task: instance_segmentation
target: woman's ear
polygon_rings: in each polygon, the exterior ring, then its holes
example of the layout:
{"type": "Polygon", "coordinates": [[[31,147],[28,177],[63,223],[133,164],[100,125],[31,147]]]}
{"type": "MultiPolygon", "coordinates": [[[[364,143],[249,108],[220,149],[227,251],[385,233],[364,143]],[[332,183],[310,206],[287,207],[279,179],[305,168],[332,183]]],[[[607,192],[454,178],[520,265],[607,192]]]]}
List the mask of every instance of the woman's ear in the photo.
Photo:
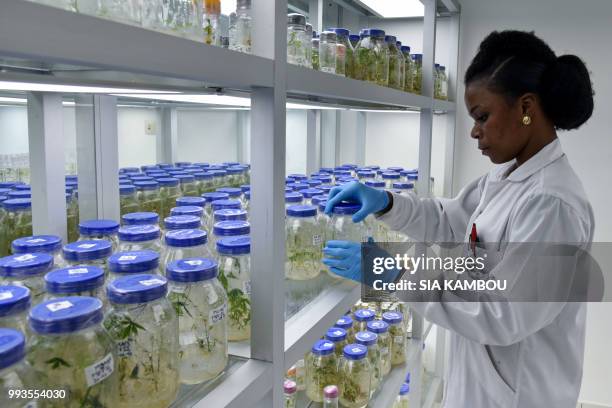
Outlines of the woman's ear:
{"type": "Polygon", "coordinates": [[[522,115],[532,115],[536,112],[536,107],[539,103],[539,100],[536,94],[532,93],[526,93],[519,98],[518,103],[520,107],[522,115]]]}

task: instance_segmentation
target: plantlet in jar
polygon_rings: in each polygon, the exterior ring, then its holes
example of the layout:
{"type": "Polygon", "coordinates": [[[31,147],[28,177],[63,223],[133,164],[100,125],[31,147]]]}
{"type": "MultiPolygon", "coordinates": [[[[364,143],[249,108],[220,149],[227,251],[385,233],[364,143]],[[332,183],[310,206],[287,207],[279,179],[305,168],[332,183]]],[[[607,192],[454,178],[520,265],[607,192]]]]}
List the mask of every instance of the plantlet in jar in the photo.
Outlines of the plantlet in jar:
{"type": "Polygon", "coordinates": [[[60,367],[61,366],[67,367],[71,367],[71,364],[67,362],[63,359],[59,357],[54,357],[50,359],[45,361],[45,363],[51,365],[51,369],[56,369],[60,367]]]}

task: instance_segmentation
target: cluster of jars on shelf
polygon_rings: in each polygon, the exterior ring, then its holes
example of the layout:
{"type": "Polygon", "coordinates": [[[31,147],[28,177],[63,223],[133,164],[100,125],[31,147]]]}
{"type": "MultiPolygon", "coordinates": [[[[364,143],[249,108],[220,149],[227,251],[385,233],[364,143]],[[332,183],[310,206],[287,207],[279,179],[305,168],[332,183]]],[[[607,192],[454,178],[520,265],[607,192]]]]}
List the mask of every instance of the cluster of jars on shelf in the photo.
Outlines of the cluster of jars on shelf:
{"type": "Polygon", "coordinates": [[[228,191],[203,193],[204,197],[180,195],[162,223],[157,212],[126,213],[122,217],[122,225],[112,220],[92,220],[79,223],[79,240],[63,245],[59,237],[49,235],[27,236],[11,241],[13,255],[0,258],[0,377],[0,407],[24,406],[24,398],[9,398],[8,389],[47,389],[64,390],[64,396],[44,400],[43,406],[167,407],[176,398],[180,384],[194,384],[212,380],[225,370],[228,359],[228,341],[247,340],[250,336],[250,230],[240,188],[225,187],[216,190],[228,191]]]}
{"type": "MultiPolygon", "coordinates": [[[[422,54],[410,54],[410,47],[401,43],[395,36],[387,35],[383,30],[371,28],[362,29],[358,35],[352,34],[346,28],[331,28],[317,35],[306,21],[305,16],[291,12],[288,16],[287,37],[287,58],[289,63],[346,77],[370,82],[383,86],[418,94],[422,94],[422,54]]],[[[446,99],[447,80],[444,67],[436,63],[434,92],[436,98],[446,99]]]]}
{"type": "Polygon", "coordinates": [[[66,0],[30,0],[35,2],[62,8],[67,10],[96,16],[184,37],[211,45],[220,46],[247,53],[251,53],[251,0],[236,0],[236,10],[228,16],[221,14],[221,0],[66,0]]]}
{"type": "Polygon", "coordinates": [[[358,408],[366,407],[374,395],[380,388],[386,376],[397,366],[406,366],[409,311],[403,303],[364,303],[358,302],[348,313],[340,318],[333,327],[329,328],[323,337],[314,344],[307,355],[288,370],[284,386],[286,407],[295,407],[296,392],[304,391],[307,397],[314,402],[323,403],[325,407],[335,407],[358,408]]]}

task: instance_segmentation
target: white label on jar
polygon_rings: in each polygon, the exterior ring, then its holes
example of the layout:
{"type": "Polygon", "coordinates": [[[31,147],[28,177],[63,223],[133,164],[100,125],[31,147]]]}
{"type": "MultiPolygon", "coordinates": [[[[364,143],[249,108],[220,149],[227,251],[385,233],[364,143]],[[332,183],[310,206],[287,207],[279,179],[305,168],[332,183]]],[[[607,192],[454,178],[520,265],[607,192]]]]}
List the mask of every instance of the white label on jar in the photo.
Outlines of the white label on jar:
{"type": "Polygon", "coordinates": [[[200,260],[188,260],[183,262],[191,266],[198,266],[202,264],[203,262],[200,260]]]}
{"type": "Polygon", "coordinates": [[[84,268],[77,268],[75,269],[69,269],[68,272],[69,275],[81,274],[85,274],[88,273],[88,269],[84,268]]]}
{"type": "Polygon", "coordinates": [[[14,260],[18,261],[19,262],[28,261],[36,258],[36,256],[32,254],[25,254],[14,258],[14,260]]]}
{"type": "Polygon", "coordinates": [[[112,374],[114,370],[114,365],[112,353],[108,353],[104,358],[97,362],[85,368],[85,373],[88,386],[90,387],[104,380],[112,374]]]}
{"type": "Polygon", "coordinates": [[[397,344],[402,344],[404,341],[404,336],[394,336],[393,338],[393,342],[397,344]]]}
{"type": "Polygon", "coordinates": [[[243,284],[243,291],[246,295],[250,295],[251,293],[251,282],[250,280],[248,281],[244,281],[243,284]]]}
{"type": "Polygon", "coordinates": [[[35,239],[30,239],[25,242],[29,243],[36,243],[45,242],[45,239],[39,238],[33,238],[35,239]]]}
{"type": "Polygon", "coordinates": [[[0,292],[0,301],[13,298],[13,294],[9,291],[3,291],[5,292],[0,292]]]}
{"type": "Polygon", "coordinates": [[[131,261],[136,259],[137,257],[138,256],[130,255],[121,255],[118,260],[121,261],[131,261]]]}
{"type": "Polygon", "coordinates": [[[92,243],[90,244],[81,244],[76,247],[83,249],[88,249],[92,248],[96,246],[97,245],[92,243]]]}
{"type": "Polygon", "coordinates": [[[65,301],[61,301],[50,303],[46,305],[47,309],[51,311],[51,312],[55,312],[61,310],[73,307],[73,305],[70,301],[64,300],[65,301]]]}
{"type": "Polygon", "coordinates": [[[151,279],[139,281],[139,283],[145,286],[151,286],[157,284],[163,284],[164,282],[165,281],[156,278],[152,278],[154,279],[151,279]]]}
{"type": "Polygon", "coordinates": [[[323,239],[321,235],[320,235],[317,234],[312,236],[312,243],[314,246],[318,246],[322,244],[323,240],[323,239]]]}
{"type": "Polygon", "coordinates": [[[214,324],[219,322],[225,319],[226,313],[226,307],[227,306],[223,305],[219,307],[210,311],[209,316],[209,320],[210,324],[214,324]]]}
{"type": "Polygon", "coordinates": [[[131,339],[127,339],[120,341],[116,342],[116,346],[117,354],[120,357],[127,357],[132,356],[131,341],[131,339]]]}

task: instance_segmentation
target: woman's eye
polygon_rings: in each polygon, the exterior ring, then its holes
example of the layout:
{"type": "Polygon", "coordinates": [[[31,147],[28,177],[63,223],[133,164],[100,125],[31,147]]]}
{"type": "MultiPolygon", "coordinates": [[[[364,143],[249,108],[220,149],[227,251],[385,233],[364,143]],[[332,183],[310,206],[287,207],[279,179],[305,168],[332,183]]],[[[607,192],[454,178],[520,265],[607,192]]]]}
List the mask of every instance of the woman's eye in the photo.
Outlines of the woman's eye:
{"type": "Polygon", "coordinates": [[[483,114],[485,115],[482,115],[478,117],[477,116],[477,121],[481,123],[484,123],[488,118],[488,114],[483,114]]]}

